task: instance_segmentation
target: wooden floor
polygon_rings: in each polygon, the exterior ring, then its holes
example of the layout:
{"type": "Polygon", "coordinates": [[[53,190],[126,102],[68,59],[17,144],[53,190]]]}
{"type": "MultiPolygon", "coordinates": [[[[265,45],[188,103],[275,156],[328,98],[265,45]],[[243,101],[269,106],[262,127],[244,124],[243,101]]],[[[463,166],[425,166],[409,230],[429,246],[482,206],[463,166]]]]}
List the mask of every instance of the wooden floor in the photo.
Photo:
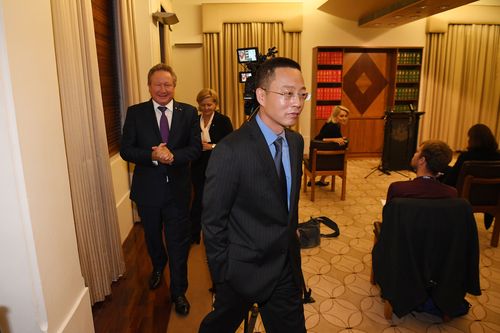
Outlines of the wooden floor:
{"type": "Polygon", "coordinates": [[[171,306],[169,289],[165,280],[169,281],[167,268],[165,272],[165,278],[158,289],[150,291],[147,282],[152,269],[145,245],[142,224],[136,223],[123,245],[126,268],[126,272],[124,276],[112,284],[112,293],[105,301],[94,304],[93,309],[94,324],[96,333],[165,333],[170,318],[171,306]]]}

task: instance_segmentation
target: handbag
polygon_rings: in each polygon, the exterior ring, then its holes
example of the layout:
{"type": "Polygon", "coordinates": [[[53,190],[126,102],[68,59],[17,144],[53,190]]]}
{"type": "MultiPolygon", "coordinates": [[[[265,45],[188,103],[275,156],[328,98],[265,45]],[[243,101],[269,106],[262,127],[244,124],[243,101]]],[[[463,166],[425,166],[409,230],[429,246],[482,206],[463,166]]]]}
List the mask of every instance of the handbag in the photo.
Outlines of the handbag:
{"type": "Polygon", "coordinates": [[[325,216],[321,216],[317,217],[311,217],[308,221],[298,224],[299,239],[301,248],[312,248],[320,245],[321,237],[330,238],[339,236],[340,232],[338,225],[334,221],[329,218],[325,216]],[[322,223],[334,231],[329,234],[320,234],[320,224],[322,223]]]}

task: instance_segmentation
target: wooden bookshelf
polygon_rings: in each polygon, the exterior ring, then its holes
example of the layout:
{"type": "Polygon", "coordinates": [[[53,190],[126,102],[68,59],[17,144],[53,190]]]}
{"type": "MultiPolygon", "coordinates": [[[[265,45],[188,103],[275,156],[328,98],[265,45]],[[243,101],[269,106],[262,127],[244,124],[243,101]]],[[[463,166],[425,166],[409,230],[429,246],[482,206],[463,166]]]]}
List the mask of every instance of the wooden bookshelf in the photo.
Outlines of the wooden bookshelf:
{"type": "Polygon", "coordinates": [[[383,147],[384,116],[386,111],[409,111],[411,106],[414,110],[418,110],[418,102],[421,73],[422,48],[373,48],[337,46],[314,47],[313,53],[311,124],[311,139],[315,137],[335,106],[340,104],[344,105],[350,109],[349,122],[342,130],[343,135],[349,137],[349,155],[354,156],[380,156],[383,147]]]}

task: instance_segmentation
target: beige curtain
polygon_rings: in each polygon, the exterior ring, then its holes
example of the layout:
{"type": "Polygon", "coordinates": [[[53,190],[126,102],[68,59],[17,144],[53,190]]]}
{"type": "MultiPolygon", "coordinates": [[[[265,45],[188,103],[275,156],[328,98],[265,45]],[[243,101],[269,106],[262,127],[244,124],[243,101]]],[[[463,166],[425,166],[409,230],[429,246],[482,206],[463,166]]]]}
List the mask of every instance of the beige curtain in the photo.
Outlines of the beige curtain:
{"type": "Polygon", "coordinates": [[[122,119],[124,119],[125,115],[126,106],[138,103],[141,101],[140,90],[141,85],[139,72],[137,40],[135,33],[135,15],[134,0],[123,0],[121,1],[116,1],[118,22],[118,30],[119,36],[118,40],[121,57],[119,57],[122,62],[120,68],[121,76],[123,83],[123,97],[122,104],[125,106],[122,109],[122,119]]]}
{"type": "Polygon", "coordinates": [[[431,33],[427,35],[424,59],[424,75],[425,81],[422,87],[422,111],[426,112],[422,126],[421,139],[440,139],[448,142],[452,149],[465,149],[467,142],[467,130],[476,123],[483,123],[490,127],[497,137],[500,137],[500,25],[449,25],[447,34],[431,33]]]}
{"type": "MultiPolygon", "coordinates": [[[[121,90],[122,94],[121,105],[121,112],[122,126],[125,118],[128,105],[136,104],[142,101],[141,96],[141,87],[138,58],[138,52],[136,32],[135,14],[134,0],[124,0],[122,1],[116,1],[117,9],[117,21],[118,45],[120,64],[119,69],[121,81],[121,90]]],[[[132,201],[132,206],[133,222],[141,221],[136,206],[132,201]]],[[[129,163],[128,166],[130,184],[132,178],[134,165],[129,163]]],[[[166,53],[167,59],[170,59],[171,53],[166,53]]],[[[166,38],[170,35],[165,34],[166,38]]],[[[141,83],[146,85],[146,82],[141,83]]]]}
{"type": "Polygon", "coordinates": [[[111,283],[124,273],[125,269],[118,227],[118,222],[113,190],[103,113],[91,5],[91,0],[68,1],[62,0],[51,0],[54,30],[54,37],[64,131],[77,243],[82,272],[85,282],[88,287],[92,303],[102,300],[111,293],[111,283]]]}
{"type": "Polygon", "coordinates": [[[283,32],[283,23],[224,23],[221,36],[217,33],[205,33],[203,39],[204,67],[204,85],[214,89],[219,92],[221,112],[230,117],[235,128],[239,127],[245,120],[243,97],[243,84],[239,83],[238,76],[239,71],[243,71],[244,67],[237,62],[236,49],[244,47],[258,47],[260,53],[266,54],[269,48],[275,46],[278,51],[278,56],[288,57],[300,62],[300,32],[283,32]]]}

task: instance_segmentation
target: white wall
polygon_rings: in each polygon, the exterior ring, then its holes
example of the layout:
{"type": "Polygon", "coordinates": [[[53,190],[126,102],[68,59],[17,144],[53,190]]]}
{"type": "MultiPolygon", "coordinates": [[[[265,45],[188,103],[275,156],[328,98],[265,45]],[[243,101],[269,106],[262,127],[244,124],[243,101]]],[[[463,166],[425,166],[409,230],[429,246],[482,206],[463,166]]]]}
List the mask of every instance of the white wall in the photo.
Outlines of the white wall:
{"type": "Polygon", "coordinates": [[[0,326],[3,333],[16,332],[24,333],[39,332],[94,332],[88,291],[84,284],[78,258],[63,134],[53,40],[50,0],[1,0],[0,5],[0,134],[0,152],[2,157],[0,179],[0,208],[2,213],[0,227],[0,304],[2,316],[0,326]]]}

